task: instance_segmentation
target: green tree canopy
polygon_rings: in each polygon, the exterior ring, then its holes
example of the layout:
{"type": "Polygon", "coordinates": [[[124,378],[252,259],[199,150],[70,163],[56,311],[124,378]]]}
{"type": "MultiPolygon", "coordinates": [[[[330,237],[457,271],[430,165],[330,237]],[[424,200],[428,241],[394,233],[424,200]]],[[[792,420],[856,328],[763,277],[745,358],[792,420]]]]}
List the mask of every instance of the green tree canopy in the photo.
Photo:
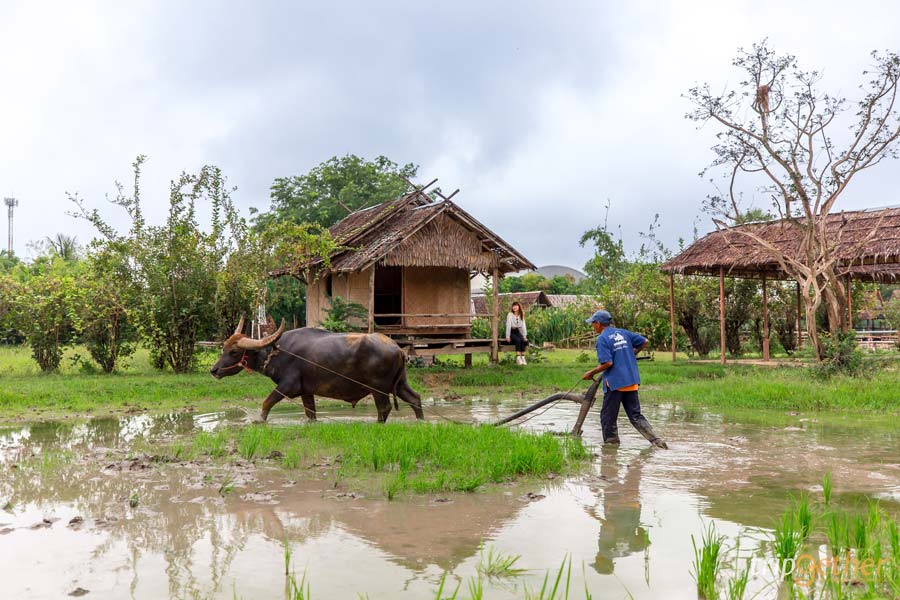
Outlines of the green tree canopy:
{"type": "Polygon", "coordinates": [[[277,178],[271,188],[271,206],[268,212],[257,214],[254,219],[256,226],[261,229],[269,226],[274,222],[306,223],[329,227],[357,209],[378,204],[399,196],[407,191],[408,185],[404,178],[414,178],[419,167],[411,163],[401,166],[381,155],[372,161],[350,154],[342,157],[333,157],[315,167],[303,175],[277,178]]]}

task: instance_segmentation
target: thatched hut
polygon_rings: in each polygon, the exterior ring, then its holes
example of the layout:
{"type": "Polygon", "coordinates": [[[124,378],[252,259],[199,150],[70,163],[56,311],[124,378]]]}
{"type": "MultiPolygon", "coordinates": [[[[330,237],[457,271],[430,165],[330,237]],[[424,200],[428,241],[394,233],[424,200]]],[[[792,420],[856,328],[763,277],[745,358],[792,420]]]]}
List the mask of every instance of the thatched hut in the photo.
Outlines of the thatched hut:
{"type": "Polygon", "coordinates": [[[480,345],[492,349],[495,357],[498,349],[495,323],[493,340],[471,340],[470,279],[474,273],[491,274],[495,288],[502,275],[535,267],[523,255],[448,198],[438,193],[436,200],[425,193],[423,188],[418,188],[400,198],[354,212],[330,228],[331,235],[343,249],[330,257],[330,267],[320,263],[285,268],[272,274],[276,276],[290,274],[307,282],[307,325],[318,326],[324,321],[332,297],[338,296],[367,307],[369,322],[361,324],[371,332],[380,332],[402,341],[408,346],[441,351],[424,353],[468,353],[462,351],[480,345]]]}
{"type": "MultiPolygon", "coordinates": [[[[718,230],[708,234],[662,265],[661,269],[670,275],[670,313],[673,359],[675,355],[674,293],[674,275],[718,276],[720,280],[720,312],[721,362],[725,362],[724,324],[725,320],[724,277],[757,279],[761,281],[763,304],[763,358],[769,360],[766,280],[791,280],[767,249],[744,233],[749,231],[788,256],[799,254],[801,237],[798,233],[796,223],[787,219],[766,222],[750,223],[718,230]]],[[[852,281],[894,282],[900,278],[900,207],[841,212],[828,215],[825,224],[827,234],[835,241],[834,254],[837,258],[838,275],[845,280],[849,298],[852,281]]],[[[799,337],[801,331],[800,292],[797,288],[797,329],[799,337]]],[[[852,304],[848,309],[848,319],[852,313],[852,304]]]]}

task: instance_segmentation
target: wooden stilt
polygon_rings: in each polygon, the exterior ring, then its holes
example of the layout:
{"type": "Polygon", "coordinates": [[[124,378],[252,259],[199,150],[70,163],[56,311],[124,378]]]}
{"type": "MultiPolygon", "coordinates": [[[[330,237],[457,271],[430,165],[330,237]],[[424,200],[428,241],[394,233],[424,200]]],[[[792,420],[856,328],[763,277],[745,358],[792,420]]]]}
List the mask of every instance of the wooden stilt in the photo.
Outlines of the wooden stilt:
{"type": "Polygon", "coordinates": [[[769,326],[767,300],[767,284],[766,277],[763,273],[762,280],[762,298],[763,320],[763,331],[762,348],[763,360],[766,361],[770,360],[769,333],[769,326]]]}
{"type": "Polygon", "coordinates": [[[720,315],[720,353],[721,351],[720,361],[723,366],[726,362],[725,322],[725,307],[724,284],[724,267],[720,267],[719,272],[719,293],[720,315]]]}
{"type": "Polygon", "coordinates": [[[675,324],[674,301],[674,274],[670,271],[669,278],[670,321],[671,341],[672,362],[676,361],[676,341],[675,324]]]}
{"type": "Polygon", "coordinates": [[[376,265],[372,264],[370,272],[369,283],[368,312],[368,333],[373,333],[375,324],[374,319],[374,297],[375,275],[376,265]]]}
{"type": "Polygon", "coordinates": [[[495,363],[499,362],[499,274],[499,267],[496,263],[492,272],[492,297],[493,301],[491,323],[492,334],[491,357],[491,362],[495,363]]]}

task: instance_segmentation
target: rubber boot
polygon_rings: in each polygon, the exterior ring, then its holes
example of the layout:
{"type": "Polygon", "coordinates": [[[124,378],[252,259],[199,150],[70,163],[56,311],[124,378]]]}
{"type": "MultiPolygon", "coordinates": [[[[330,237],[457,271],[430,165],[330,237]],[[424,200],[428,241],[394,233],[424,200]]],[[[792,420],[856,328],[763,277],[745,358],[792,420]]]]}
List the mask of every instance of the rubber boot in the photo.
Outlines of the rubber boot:
{"type": "Polygon", "coordinates": [[[652,427],[646,419],[641,419],[639,422],[633,423],[634,426],[641,435],[650,442],[650,444],[658,448],[665,449],[669,449],[666,443],[663,439],[656,435],[652,427]]]}

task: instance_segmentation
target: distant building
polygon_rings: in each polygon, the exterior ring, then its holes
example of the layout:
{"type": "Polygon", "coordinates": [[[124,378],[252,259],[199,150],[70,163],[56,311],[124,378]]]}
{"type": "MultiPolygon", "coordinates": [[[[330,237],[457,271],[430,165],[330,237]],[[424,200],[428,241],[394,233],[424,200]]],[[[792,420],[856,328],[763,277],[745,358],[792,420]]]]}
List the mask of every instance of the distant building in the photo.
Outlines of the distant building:
{"type": "MultiPolygon", "coordinates": [[[[572,278],[576,284],[587,277],[585,273],[573,268],[560,265],[547,265],[536,269],[532,271],[524,271],[506,275],[509,277],[520,277],[527,274],[532,273],[538,274],[550,279],[557,276],[567,276],[572,278]]],[[[471,294],[474,296],[484,293],[485,287],[489,285],[489,279],[479,273],[471,279],[471,294]]]]}
{"type": "MultiPolygon", "coordinates": [[[[525,311],[535,308],[546,308],[551,306],[548,295],[541,291],[533,291],[531,292],[525,292],[503,293],[499,294],[499,298],[501,310],[501,314],[505,314],[509,309],[513,302],[519,302],[525,311]]],[[[471,301],[473,314],[479,314],[483,315],[489,313],[488,302],[487,298],[484,294],[472,295],[471,301]]]]}

